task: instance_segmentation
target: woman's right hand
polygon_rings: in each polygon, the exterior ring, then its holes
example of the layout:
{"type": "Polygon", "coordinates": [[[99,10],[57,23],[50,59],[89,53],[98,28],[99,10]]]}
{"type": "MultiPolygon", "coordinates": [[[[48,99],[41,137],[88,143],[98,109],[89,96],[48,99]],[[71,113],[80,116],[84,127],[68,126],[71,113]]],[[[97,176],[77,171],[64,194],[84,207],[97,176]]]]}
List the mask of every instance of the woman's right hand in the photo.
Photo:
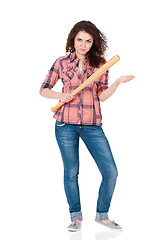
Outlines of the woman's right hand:
{"type": "Polygon", "coordinates": [[[61,102],[68,102],[70,101],[75,97],[70,94],[72,93],[62,93],[62,97],[60,98],[61,102]]]}

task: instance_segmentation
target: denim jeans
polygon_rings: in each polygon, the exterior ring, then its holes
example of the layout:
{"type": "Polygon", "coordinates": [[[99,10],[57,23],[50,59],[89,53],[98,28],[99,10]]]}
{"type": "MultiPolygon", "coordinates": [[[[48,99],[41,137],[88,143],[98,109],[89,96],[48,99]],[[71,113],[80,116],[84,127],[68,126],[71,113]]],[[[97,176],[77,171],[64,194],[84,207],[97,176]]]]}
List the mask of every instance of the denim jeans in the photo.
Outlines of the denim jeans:
{"type": "Polygon", "coordinates": [[[108,213],[111,201],[115,186],[118,173],[110,147],[107,139],[102,128],[102,124],[96,125],[85,125],[67,124],[56,120],[55,127],[55,132],[56,138],[61,154],[63,162],[64,168],[64,187],[67,200],[72,221],[77,219],[81,220],[83,219],[81,210],[80,195],[79,187],[78,183],[79,165],[79,138],[81,138],[85,144],[96,163],[99,170],[102,176],[102,181],[99,189],[99,193],[97,203],[96,214],[96,218],[100,220],[104,220],[108,218],[108,213]]]}

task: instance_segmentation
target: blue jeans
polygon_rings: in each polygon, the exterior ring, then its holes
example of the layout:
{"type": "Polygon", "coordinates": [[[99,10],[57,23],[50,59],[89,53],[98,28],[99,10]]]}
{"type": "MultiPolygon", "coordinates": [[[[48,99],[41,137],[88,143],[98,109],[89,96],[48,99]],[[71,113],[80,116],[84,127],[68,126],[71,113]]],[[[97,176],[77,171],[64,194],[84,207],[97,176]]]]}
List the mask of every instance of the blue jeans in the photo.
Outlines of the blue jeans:
{"type": "Polygon", "coordinates": [[[115,186],[118,173],[108,141],[104,133],[102,128],[102,124],[98,125],[85,125],[67,124],[56,120],[55,127],[55,132],[56,138],[61,154],[63,162],[64,168],[64,186],[65,192],[69,206],[69,210],[71,217],[72,221],[77,219],[81,220],[83,219],[81,210],[80,195],[79,187],[78,183],[79,165],[79,138],[81,138],[85,144],[96,163],[100,172],[102,176],[102,181],[99,190],[99,194],[97,202],[96,214],[96,218],[100,220],[104,220],[108,218],[108,213],[111,201],[115,186]]]}

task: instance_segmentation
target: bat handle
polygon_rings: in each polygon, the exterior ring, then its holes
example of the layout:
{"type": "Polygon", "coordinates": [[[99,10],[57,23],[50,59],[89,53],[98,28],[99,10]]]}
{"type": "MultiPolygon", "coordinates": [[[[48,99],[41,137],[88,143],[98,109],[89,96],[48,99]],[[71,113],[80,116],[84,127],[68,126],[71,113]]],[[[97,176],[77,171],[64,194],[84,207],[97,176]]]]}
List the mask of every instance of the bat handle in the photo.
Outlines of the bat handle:
{"type": "Polygon", "coordinates": [[[64,102],[59,102],[56,106],[51,108],[51,109],[52,112],[56,112],[57,110],[58,109],[66,103],[64,102]]]}

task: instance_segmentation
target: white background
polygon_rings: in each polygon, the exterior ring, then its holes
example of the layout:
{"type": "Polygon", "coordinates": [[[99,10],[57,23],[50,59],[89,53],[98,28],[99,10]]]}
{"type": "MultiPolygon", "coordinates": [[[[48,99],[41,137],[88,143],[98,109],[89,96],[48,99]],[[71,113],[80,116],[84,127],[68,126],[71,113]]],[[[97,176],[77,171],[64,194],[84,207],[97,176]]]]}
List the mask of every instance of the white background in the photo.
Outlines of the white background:
{"type": "MultiPolygon", "coordinates": [[[[114,238],[119,239],[158,239],[158,234],[159,197],[158,192],[158,139],[159,133],[158,124],[159,120],[158,113],[158,80],[158,45],[159,41],[158,28],[158,0],[144,1],[111,0],[91,1],[52,1],[47,0],[7,1],[1,2],[0,10],[1,34],[0,55],[1,59],[0,68],[1,89],[0,94],[1,100],[0,134],[1,138],[0,189],[0,239],[29,239],[48,240],[52,239],[105,240],[114,238]],[[68,207],[63,188],[63,167],[61,158],[54,134],[54,128],[55,120],[50,109],[57,104],[58,100],[43,99],[39,94],[40,87],[54,61],[60,56],[65,55],[65,46],[68,33],[75,23],[82,20],[90,20],[107,36],[109,48],[107,55],[107,60],[117,54],[121,57],[120,61],[110,69],[110,86],[120,75],[131,74],[135,75],[135,79],[131,82],[120,85],[114,95],[105,102],[101,103],[103,118],[103,128],[110,143],[118,169],[119,175],[110,210],[109,217],[113,219],[123,227],[123,234],[112,233],[104,227],[94,222],[99,185],[101,181],[101,177],[93,160],[82,141],[80,143],[80,171],[79,180],[83,217],[83,228],[81,232],[75,233],[67,233],[67,226],[70,222],[68,207]]],[[[61,85],[60,80],[53,90],[61,91],[61,85]]]]}

